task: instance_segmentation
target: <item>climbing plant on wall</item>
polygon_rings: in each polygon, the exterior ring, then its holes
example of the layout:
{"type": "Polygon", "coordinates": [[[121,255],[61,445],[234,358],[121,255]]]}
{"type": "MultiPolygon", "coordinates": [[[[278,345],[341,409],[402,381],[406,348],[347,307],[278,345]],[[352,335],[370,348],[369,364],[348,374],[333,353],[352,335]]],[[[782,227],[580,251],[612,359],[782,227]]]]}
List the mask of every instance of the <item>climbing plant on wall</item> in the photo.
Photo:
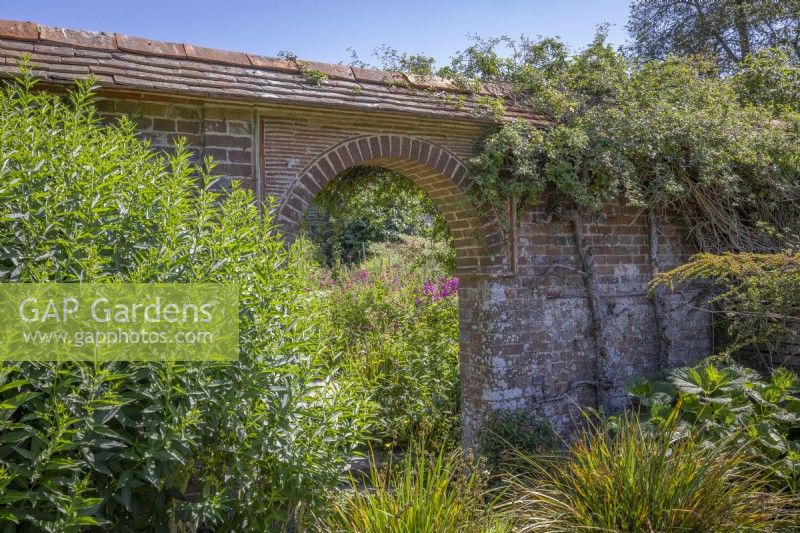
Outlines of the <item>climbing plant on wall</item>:
{"type": "MultiPolygon", "coordinates": [[[[468,47],[454,55],[451,65],[435,70],[432,61],[425,61],[425,71],[449,78],[499,123],[484,139],[470,163],[475,204],[498,214],[506,230],[512,229],[515,211],[538,205],[571,224],[576,255],[584,285],[597,348],[598,404],[603,403],[602,392],[610,386],[606,379],[605,307],[598,297],[593,251],[582,233],[586,222],[605,207],[622,203],[640,208],[650,226],[648,249],[651,275],[660,275],[659,243],[660,223],[666,215],[680,219],[696,249],[708,252],[773,252],[796,246],[800,223],[800,69],[787,50],[764,48],[724,66],[713,57],[665,55],[662,59],[650,61],[624,55],[608,43],[602,26],[589,46],[574,54],[558,39],[475,38],[468,47]],[[546,118],[547,127],[504,118],[504,108],[510,104],[546,118]],[[503,97],[481,89],[489,84],[502,87],[503,97]]],[[[655,289],[653,303],[659,337],[659,365],[666,364],[666,336],[663,326],[664,286],[655,289]]],[[[412,72],[409,57],[392,50],[391,68],[412,72]]]]}
{"type": "MultiPolygon", "coordinates": [[[[474,197],[480,205],[502,212],[510,206],[530,207],[546,199],[543,206],[572,223],[574,241],[596,340],[598,405],[604,403],[603,392],[609,388],[605,366],[608,359],[604,332],[606,317],[597,295],[592,250],[582,233],[587,216],[622,199],[628,204],[641,208],[650,224],[649,250],[652,275],[659,275],[658,220],[666,214],[681,218],[695,247],[704,251],[775,251],[791,246],[800,226],[800,115],[796,104],[800,88],[800,69],[781,51],[767,49],[746,58],[732,75],[721,76],[715,61],[699,57],[670,57],[660,61],[638,62],[615,51],[607,42],[602,29],[587,48],[572,56],[559,40],[476,39],[474,44],[456,56],[451,66],[439,71],[469,87],[481,82],[499,82],[505,85],[504,103],[512,102],[549,118],[550,125],[541,129],[521,120],[505,121],[483,141],[471,163],[474,197]]],[[[662,329],[663,288],[657,290],[653,302],[658,330],[662,329]]],[[[659,364],[666,364],[664,342],[659,345],[659,364]]],[[[495,114],[500,105],[490,106],[495,114]]]]}
{"type": "Polygon", "coordinates": [[[509,122],[488,137],[472,162],[478,199],[497,206],[508,196],[529,205],[548,191],[558,196],[560,206],[570,208],[597,208],[614,201],[622,194],[629,203],[643,208],[674,212],[683,218],[696,244],[703,250],[767,250],[782,246],[783,238],[797,229],[800,167],[800,116],[787,95],[800,90],[799,69],[789,64],[784,55],[763,53],[749,58],[734,77],[720,77],[712,62],[699,58],[674,58],[637,65],[612,50],[601,34],[587,49],[572,57],[551,54],[546,65],[515,63],[514,72],[502,75],[511,82],[511,94],[524,93],[535,111],[548,113],[554,122],[550,128],[538,129],[521,121],[509,122]]]}

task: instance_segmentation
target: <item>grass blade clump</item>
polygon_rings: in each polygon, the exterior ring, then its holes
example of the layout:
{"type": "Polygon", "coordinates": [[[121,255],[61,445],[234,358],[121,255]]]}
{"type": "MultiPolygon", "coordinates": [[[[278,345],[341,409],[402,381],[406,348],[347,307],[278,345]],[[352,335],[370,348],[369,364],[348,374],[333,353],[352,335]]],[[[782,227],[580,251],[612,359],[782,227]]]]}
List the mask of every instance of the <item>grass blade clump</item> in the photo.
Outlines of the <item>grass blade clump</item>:
{"type": "Polygon", "coordinates": [[[510,531],[510,523],[492,510],[494,499],[490,498],[485,488],[485,477],[478,465],[465,460],[460,452],[448,453],[443,450],[433,454],[424,451],[419,445],[397,462],[382,468],[373,465],[370,470],[367,488],[360,487],[354,479],[352,493],[337,500],[327,523],[327,529],[338,532],[387,533],[435,533],[456,531],[463,532],[498,532],[510,531]]]}
{"type": "Polygon", "coordinates": [[[670,422],[653,431],[641,426],[636,415],[627,414],[612,424],[608,422],[587,429],[571,447],[567,456],[544,458],[528,457],[532,475],[514,479],[515,498],[509,505],[519,520],[522,531],[574,531],[583,529],[609,531],[717,531],[790,530],[797,510],[795,497],[766,491],[766,471],[751,462],[746,447],[729,438],[710,445],[677,432],[677,415],[673,413],[670,422]]]}

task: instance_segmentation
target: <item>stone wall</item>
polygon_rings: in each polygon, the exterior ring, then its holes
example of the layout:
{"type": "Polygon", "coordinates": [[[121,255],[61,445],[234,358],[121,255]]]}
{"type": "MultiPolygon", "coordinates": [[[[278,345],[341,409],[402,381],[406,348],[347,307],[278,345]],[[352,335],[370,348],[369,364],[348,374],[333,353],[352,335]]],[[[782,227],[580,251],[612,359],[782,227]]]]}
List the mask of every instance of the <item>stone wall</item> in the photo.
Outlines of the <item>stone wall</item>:
{"type": "MultiPolygon", "coordinates": [[[[499,409],[524,409],[549,419],[560,429],[569,429],[578,415],[577,405],[594,406],[596,348],[586,291],[573,238],[572,223],[559,220],[540,209],[522,213],[518,233],[518,267],[516,273],[503,276],[465,278],[462,283],[462,383],[466,412],[485,413],[499,409]]],[[[618,206],[583,223],[584,239],[593,255],[599,303],[606,316],[605,325],[608,354],[608,371],[611,383],[607,408],[618,408],[626,403],[625,384],[635,376],[652,376],[659,368],[659,337],[664,338],[667,363],[672,366],[689,363],[709,354],[712,350],[710,314],[688,294],[667,295],[663,309],[663,332],[657,329],[654,303],[647,295],[651,271],[649,256],[649,228],[646,217],[632,208],[618,206]]],[[[688,247],[675,220],[659,218],[659,261],[662,268],[674,266],[687,258],[688,247]]],[[[467,433],[476,431],[481,419],[464,420],[467,433]]]]}

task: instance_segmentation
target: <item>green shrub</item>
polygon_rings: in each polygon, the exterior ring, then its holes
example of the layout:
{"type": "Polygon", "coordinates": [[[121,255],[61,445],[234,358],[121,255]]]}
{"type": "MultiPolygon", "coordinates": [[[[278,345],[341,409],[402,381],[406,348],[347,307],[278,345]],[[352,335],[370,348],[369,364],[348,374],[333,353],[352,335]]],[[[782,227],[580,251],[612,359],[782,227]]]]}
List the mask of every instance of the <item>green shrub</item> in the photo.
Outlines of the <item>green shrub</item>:
{"type": "Polygon", "coordinates": [[[382,469],[372,464],[367,488],[352,479],[352,493],[342,495],[335,501],[334,508],[326,525],[328,530],[336,532],[388,533],[407,533],[474,532],[499,533],[511,531],[510,522],[492,510],[495,499],[486,491],[484,475],[479,466],[464,459],[460,452],[448,453],[441,451],[431,454],[418,447],[410,451],[396,464],[389,464],[382,469]]]}
{"type": "Polygon", "coordinates": [[[749,446],[751,455],[773,474],[771,482],[779,488],[786,487],[796,493],[800,487],[800,384],[796,375],[789,370],[778,368],[765,380],[758,372],[730,363],[717,365],[707,362],[696,367],[680,368],[669,372],[665,380],[640,381],[629,386],[629,391],[642,407],[642,414],[647,427],[660,427],[670,423],[668,418],[674,411],[679,419],[678,424],[681,431],[711,446],[722,440],[734,440],[740,445],[749,446]]]}
{"type": "Polygon", "coordinates": [[[586,430],[570,448],[568,455],[546,458],[529,456],[530,475],[513,480],[514,499],[510,505],[519,521],[521,531],[559,531],[570,532],[585,529],[603,531],[738,531],[791,529],[797,502],[790,497],[766,491],[765,472],[752,466],[747,448],[736,443],[734,439],[723,439],[710,446],[691,438],[682,438],[677,432],[677,410],[657,432],[641,427],[635,415],[627,414],[615,423],[586,430]]]}
{"type": "Polygon", "coordinates": [[[328,379],[314,362],[321,352],[311,300],[304,291],[305,273],[295,269],[267,210],[262,222],[252,195],[236,187],[225,197],[213,192],[212,165],[194,166],[189,152],[180,144],[173,155],[155,153],[135,135],[133,122],[124,118],[116,125],[102,127],[95,113],[89,83],[82,83],[64,98],[36,91],[30,78],[25,75],[0,91],[0,282],[237,282],[240,286],[241,354],[238,363],[4,363],[0,369],[0,520],[21,531],[63,531],[105,523],[119,530],[160,529],[180,522],[225,530],[278,529],[302,510],[313,515],[325,501],[324,490],[340,482],[346,458],[360,441],[366,420],[363,405],[346,386],[328,379]]]}
{"type": "Polygon", "coordinates": [[[387,447],[408,446],[414,439],[424,435],[429,445],[436,447],[446,442],[454,446],[458,441],[459,427],[458,324],[457,279],[444,277],[425,280],[421,274],[408,272],[399,267],[387,267],[380,263],[373,263],[370,270],[343,269],[332,274],[326,271],[320,273],[318,294],[326,319],[326,336],[332,347],[329,366],[338,381],[354,385],[377,404],[377,420],[372,432],[373,438],[387,447]]]}

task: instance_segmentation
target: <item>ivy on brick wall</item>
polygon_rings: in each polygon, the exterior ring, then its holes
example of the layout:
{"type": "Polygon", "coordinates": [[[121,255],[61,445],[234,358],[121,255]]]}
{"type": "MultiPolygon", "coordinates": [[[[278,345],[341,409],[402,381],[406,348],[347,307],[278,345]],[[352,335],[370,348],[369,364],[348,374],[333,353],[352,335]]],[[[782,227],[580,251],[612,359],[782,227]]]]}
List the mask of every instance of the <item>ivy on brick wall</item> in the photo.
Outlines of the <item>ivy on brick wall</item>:
{"type": "Polygon", "coordinates": [[[474,38],[472,44],[455,55],[450,65],[435,71],[431,58],[393,53],[382,64],[405,71],[424,63],[426,71],[453,80],[502,124],[484,140],[472,162],[473,194],[479,204],[502,211],[510,199],[521,207],[536,203],[546,194],[549,206],[565,214],[577,210],[596,210],[623,197],[630,205],[681,216],[696,246],[705,251],[743,250],[760,251],[780,248],[798,232],[800,184],[800,68],[783,50],[766,48],[744,58],[734,70],[721,74],[713,58],[671,56],[664,60],[642,61],[622,55],[607,42],[603,27],[589,46],[575,54],[559,39],[474,38]],[[551,126],[541,129],[521,120],[502,120],[504,104],[510,102],[550,119],[551,126]],[[506,87],[505,99],[480,94],[480,83],[500,83],[506,87]]]}
{"type": "MultiPolygon", "coordinates": [[[[474,38],[473,44],[455,55],[450,65],[434,71],[431,63],[415,58],[413,63],[452,80],[488,114],[498,119],[499,126],[484,139],[470,163],[473,182],[471,192],[477,205],[496,213],[508,231],[515,217],[505,216],[538,203],[571,224],[578,268],[584,284],[596,347],[595,387],[598,405],[604,405],[609,386],[609,345],[606,339],[607,308],[599,297],[592,247],[583,234],[585,224],[593,214],[621,200],[641,208],[649,227],[648,251],[651,275],[659,275],[659,220],[667,214],[679,217],[697,249],[712,252],[736,251],[757,252],[781,250],[798,245],[800,222],[800,68],[781,50],[763,49],[743,60],[735,69],[722,75],[714,58],[670,56],[663,60],[642,61],[622,55],[608,43],[602,27],[591,44],[574,55],[559,39],[474,38]],[[502,113],[509,103],[550,119],[548,127],[540,127],[521,120],[507,120],[502,113]],[[480,84],[499,84],[505,87],[503,99],[483,93],[480,84]]],[[[669,341],[665,328],[663,286],[654,292],[653,303],[659,337],[659,366],[665,366],[669,341]]],[[[409,57],[394,53],[391,65],[403,71],[409,57]]]]}
{"type": "MultiPolygon", "coordinates": [[[[571,219],[577,258],[585,288],[597,353],[595,375],[597,404],[603,406],[609,387],[607,313],[598,298],[592,248],[583,237],[585,215],[621,198],[642,209],[650,225],[649,252],[651,275],[659,275],[659,216],[668,213],[681,218],[695,246],[702,251],[774,251],[796,246],[800,225],[800,117],[796,97],[800,92],[800,69],[778,50],[765,50],[746,59],[732,75],[720,76],[714,61],[694,56],[638,63],[613,50],[601,32],[588,48],[571,57],[564,46],[554,40],[520,42],[510,59],[502,59],[494,52],[496,43],[483,41],[465,52],[459,62],[465,74],[481,79],[509,83],[510,97],[551,118],[551,127],[539,129],[520,121],[508,122],[487,137],[471,162],[476,199],[499,210],[508,198],[522,206],[534,204],[546,195],[546,205],[571,219]]],[[[664,287],[655,288],[652,301],[658,334],[658,368],[666,367],[669,341],[665,328],[664,287]]]]}
{"type": "Polygon", "coordinates": [[[720,77],[713,62],[700,58],[672,58],[639,64],[614,51],[601,33],[590,46],[573,57],[554,41],[524,42],[511,60],[502,60],[493,51],[491,42],[467,50],[459,63],[470,76],[510,83],[511,97],[552,118],[552,126],[540,130],[521,121],[508,122],[487,137],[472,162],[476,197],[481,201],[497,207],[510,197],[523,205],[534,203],[546,193],[550,204],[562,209],[597,209],[623,196],[628,203],[661,212],[672,212],[682,217],[695,244],[702,250],[771,250],[782,247],[797,234],[800,199],[800,116],[795,95],[800,94],[800,69],[779,51],[769,49],[747,59],[732,76],[720,77]]]}

